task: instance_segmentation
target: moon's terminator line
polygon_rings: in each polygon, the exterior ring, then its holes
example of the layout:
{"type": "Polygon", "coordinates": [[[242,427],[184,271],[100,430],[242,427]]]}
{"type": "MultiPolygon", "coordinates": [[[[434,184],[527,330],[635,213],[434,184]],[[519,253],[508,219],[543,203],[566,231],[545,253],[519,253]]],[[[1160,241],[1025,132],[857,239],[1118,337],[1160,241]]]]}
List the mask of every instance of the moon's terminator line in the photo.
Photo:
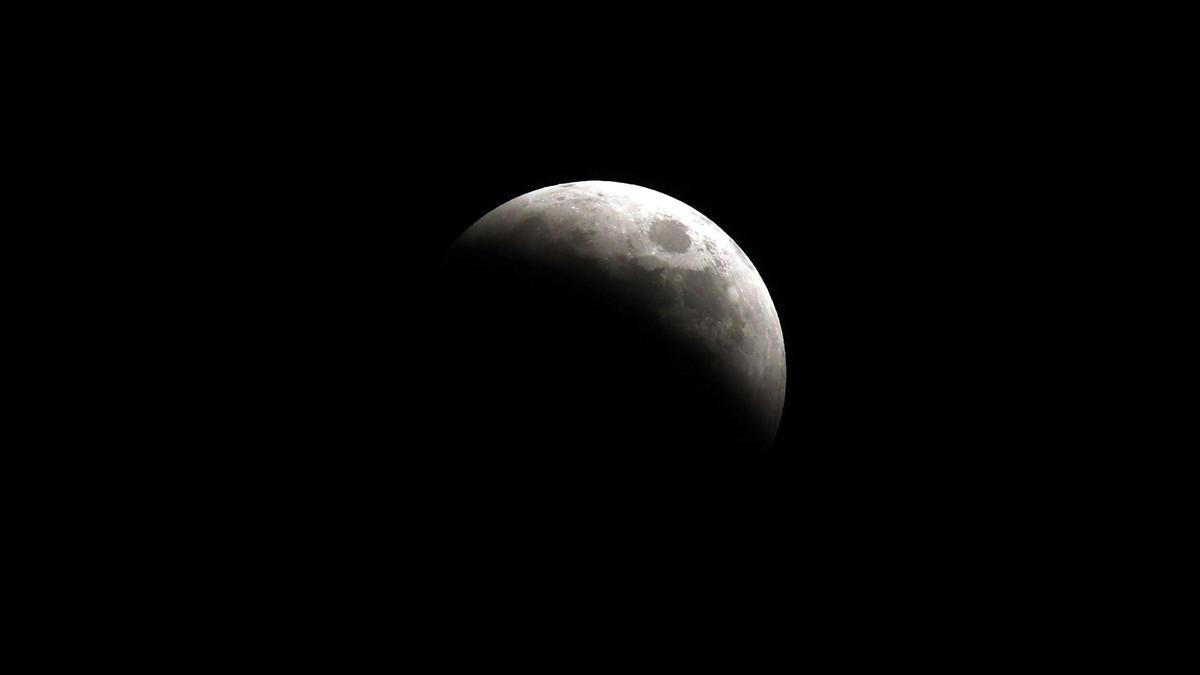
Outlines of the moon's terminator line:
{"type": "Polygon", "coordinates": [[[765,438],[774,438],[782,411],[786,378],[784,341],[776,308],[759,273],[738,245],[712,221],[679,200],[641,186],[606,181],[586,181],[546,187],[517,197],[489,212],[462,235],[455,247],[486,247],[507,251],[542,264],[585,269],[602,277],[640,310],[656,315],[664,328],[705,348],[711,367],[722,372],[756,412],[765,438]]]}

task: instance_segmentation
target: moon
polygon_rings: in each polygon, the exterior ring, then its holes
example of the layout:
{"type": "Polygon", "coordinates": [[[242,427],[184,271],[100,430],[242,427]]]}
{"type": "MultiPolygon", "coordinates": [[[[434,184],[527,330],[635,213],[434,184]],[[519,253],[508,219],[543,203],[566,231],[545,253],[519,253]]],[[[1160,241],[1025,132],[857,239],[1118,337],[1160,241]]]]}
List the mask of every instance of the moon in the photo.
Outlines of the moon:
{"type": "MultiPolygon", "coordinates": [[[[512,277],[535,281],[494,300],[487,306],[515,306],[542,289],[559,294],[557,300],[538,309],[539,331],[553,330],[554,315],[569,308],[588,307],[589,317],[605,316],[574,335],[588,343],[588,353],[565,357],[561,340],[544,342],[565,370],[598,357],[615,366],[589,372],[604,378],[625,363],[631,396],[625,408],[621,400],[601,402],[605,415],[591,418],[596,426],[610,428],[628,414],[642,421],[629,428],[642,432],[655,418],[639,409],[674,404],[670,425],[695,429],[687,438],[730,438],[739,446],[761,451],[769,449],[776,435],[785,399],[786,363],[784,340],[777,311],[761,275],[740,247],[714,222],[681,201],[651,189],[624,183],[594,180],[553,185],[517,197],[490,211],[465,231],[451,249],[450,259],[487,262],[490,275],[501,267],[512,277]],[[656,357],[645,357],[651,334],[656,357]],[[612,358],[613,350],[623,350],[629,359],[612,358]],[[724,428],[703,430],[709,424],[725,424],[724,428]],[[658,393],[641,393],[648,386],[658,393]],[[640,384],[638,372],[648,373],[640,384]],[[603,340],[592,337],[603,330],[603,340]]],[[[503,335],[522,324],[496,313],[485,329],[503,335]]],[[[474,276],[476,290],[491,287],[487,274],[474,276]]],[[[621,392],[623,386],[608,386],[606,392],[621,392]]],[[[670,439],[673,432],[665,429],[660,438],[670,439]]],[[[550,353],[540,348],[528,354],[550,353]]]]}

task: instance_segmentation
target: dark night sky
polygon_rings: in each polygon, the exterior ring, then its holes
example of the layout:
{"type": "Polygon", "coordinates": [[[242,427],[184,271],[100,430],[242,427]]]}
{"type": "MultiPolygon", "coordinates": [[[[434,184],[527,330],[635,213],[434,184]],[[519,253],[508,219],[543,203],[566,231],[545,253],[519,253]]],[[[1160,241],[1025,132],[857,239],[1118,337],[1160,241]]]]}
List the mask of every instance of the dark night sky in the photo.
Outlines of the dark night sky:
{"type": "MultiPolygon", "coordinates": [[[[440,368],[409,348],[424,330],[421,301],[431,282],[430,272],[446,246],[482,214],[516,195],[547,185],[586,178],[632,182],[668,193],[708,215],[741,245],[766,281],[781,317],[788,355],[788,392],[775,453],[762,471],[763,490],[775,492],[771,529],[807,528],[833,541],[857,531],[853,540],[869,549],[937,545],[1003,506],[980,503],[981,512],[962,508],[964,497],[995,488],[995,464],[1012,461],[1013,454],[998,455],[1004,430],[980,420],[995,399],[981,396],[974,379],[1006,358],[994,342],[1006,327],[995,325],[984,310],[994,289],[972,269],[991,262],[1003,208],[988,183],[998,177],[963,156],[996,152],[995,141],[975,136],[969,124],[945,127],[918,114],[884,113],[869,99],[823,107],[818,100],[780,96],[749,108],[724,106],[675,109],[663,117],[616,110],[577,112],[586,102],[567,98],[554,110],[494,117],[472,102],[441,116],[433,110],[401,123],[380,113],[347,125],[347,136],[302,162],[315,173],[293,189],[310,205],[299,210],[307,255],[299,265],[325,317],[314,328],[324,349],[333,344],[345,360],[326,363],[345,414],[368,425],[357,429],[369,443],[398,435],[418,452],[440,452],[446,442],[434,436],[405,437],[405,415],[422,395],[408,384],[440,368]]],[[[492,103],[524,107],[528,98],[492,103]]]]}
{"type": "MultiPolygon", "coordinates": [[[[256,225],[246,247],[271,255],[271,275],[290,289],[272,288],[279,317],[272,331],[301,320],[305,346],[322,378],[351,377],[344,386],[369,400],[375,392],[407,396],[404,371],[437,369],[408,348],[423,329],[421,306],[439,257],[456,236],[491,208],[531,189],[570,180],[599,179],[636,183],[670,194],[706,214],[735,239],[756,265],[775,301],[785,333],[789,369],[787,402],[775,453],[780,475],[819,491],[837,491],[851,509],[907,494],[907,486],[930,486],[951,462],[966,461],[960,444],[984,447],[998,440],[996,428],[971,426],[978,409],[965,392],[973,371],[991,367],[1004,355],[976,347],[1006,330],[983,311],[999,281],[975,275],[1020,228],[1006,221],[997,164],[980,159],[1004,150],[968,120],[948,124],[919,113],[890,110],[888,100],[780,94],[744,106],[696,101],[695,105],[587,108],[587,97],[563,97],[550,110],[527,99],[460,99],[400,116],[400,100],[368,101],[353,115],[338,110],[327,129],[300,146],[291,142],[309,128],[306,122],[284,123],[261,139],[262,169],[249,157],[239,177],[270,204],[285,204],[282,216],[256,225]],[[381,362],[394,369],[376,378],[367,373],[381,362]],[[516,108],[499,116],[488,107],[516,108]]],[[[262,214],[238,214],[249,222],[262,214]]]]}
{"type": "Polygon", "coordinates": [[[1035,335],[1012,320],[1011,291],[1027,291],[1016,253],[1051,247],[1036,202],[1046,171],[1027,169],[1029,125],[973,84],[981,70],[916,59],[902,67],[879,54],[860,64],[850,55],[803,61],[777,53],[770,69],[722,69],[707,61],[697,69],[538,70],[536,78],[516,67],[428,75],[421,68],[305,70],[293,80],[246,81],[237,116],[217,105],[188,142],[210,171],[193,206],[197,236],[216,252],[201,293],[223,320],[195,335],[213,347],[195,356],[199,370],[227,374],[217,437],[237,436],[254,449],[230,448],[213,462],[238,467],[229,487],[253,510],[289,503],[291,516],[272,527],[364,562],[359,590],[405,564],[430,613],[427,624],[461,627],[455,607],[487,606],[480,621],[503,621],[505,603],[530,602],[553,614],[557,595],[582,585],[590,602],[662,591],[683,607],[750,612],[767,605],[817,608],[794,618],[811,639],[850,645],[865,606],[878,621],[903,622],[935,585],[946,612],[967,601],[949,591],[962,582],[979,594],[1003,593],[1014,580],[995,577],[989,591],[972,584],[1014,555],[992,545],[1030,515],[1028,497],[1052,481],[1062,465],[1048,461],[1026,419],[1047,413],[1044,403],[1020,396],[1019,367],[1035,335]],[[426,352],[434,271],[445,248],[480,216],[508,199],[545,185],[589,179],[629,182],[662,191],[700,210],[734,238],[759,270],[777,306],[787,347],[787,399],[775,449],[743,486],[744,505],[720,515],[702,495],[697,517],[664,515],[624,536],[591,519],[605,550],[586,552],[571,521],[556,524],[576,549],[555,549],[555,536],[487,518],[504,504],[457,502],[423,473],[456,451],[454,429],[431,426],[425,385],[441,368],[426,352]],[[663,562],[642,575],[632,562],[648,550],[663,562]],[[626,586],[595,582],[619,567],[626,586]]]}
{"type": "MultiPolygon", "coordinates": [[[[327,671],[480,672],[658,672],[879,672],[1053,663],[1130,651],[1141,666],[1186,625],[1140,602],[1181,598],[1167,570],[1195,523],[1170,523],[1194,490],[1163,488],[1179,446],[1167,421],[1189,401],[1146,375],[1190,382],[1167,341],[1189,335],[1156,322],[1186,320],[1188,263],[1160,263],[1182,221],[1169,207],[1189,175],[1153,154],[1187,162],[1186,137],[1169,124],[1190,81],[1168,68],[1194,40],[1172,40],[1162,16],[1138,23],[1127,10],[1035,7],[794,6],[706,3],[675,7],[605,3],[240,6],[130,13],[103,6],[24,23],[13,51],[17,206],[12,215],[14,273],[11,332],[35,335],[47,348],[12,352],[14,369],[35,372],[36,387],[13,389],[36,434],[12,441],[15,486],[12,550],[34,610],[15,613],[46,656],[320,665],[327,671]],[[446,404],[445,392],[475,391],[474,373],[450,360],[475,334],[446,335],[438,265],[451,242],[489,210],[537,187],[589,179],[628,182],[661,191],[703,212],[735,240],[760,272],[779,312],[787,354],[787,398],[773,451],[753,461],[688,465],[688,448],[665,444],[662,464],[638,462],[639,426],[575,430],[567,396],[535,453],[524,447],[521,425],[544,419],[521,405],[550,395],[519,374],[485,389],[517,423],[446,404]],[[1128,639],[1130,622],[1155,634],[1146,647],[1128,639]],[[24,454],[45,461],[46,471],[24,471],[24,454]],[[25,245],[23,230],[45,236],[45,247],[25,245]]],[[[618,363],[581,355],[529,366],[572,386],[573,363],[618,363]]],[[[638,381],[598,393],[619,397],[638,381]]]]}

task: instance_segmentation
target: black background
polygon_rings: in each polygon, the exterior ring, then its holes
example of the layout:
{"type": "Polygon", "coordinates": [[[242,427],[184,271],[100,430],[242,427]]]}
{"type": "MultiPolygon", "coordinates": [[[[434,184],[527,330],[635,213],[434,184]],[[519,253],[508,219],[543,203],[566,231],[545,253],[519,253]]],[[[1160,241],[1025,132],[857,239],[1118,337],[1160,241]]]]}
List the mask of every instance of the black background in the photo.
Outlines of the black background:
{"type": "MultiPolygon", "coordinates": [[[[14,305],[34,305],[32,317],[13,316],[11,332],[36,335],[40,350],[10,350],[37,385],[17,392],[11,416],[35,431],[13,447],[48,469],[39,476],[14,468],[16,528],[36,531],[36,544],[10,547],[45,579],[13,575],[37,600],[21,626],[51,643],[43,655],[332,666],[385,664],[420,671],[491,672],[549,664],[551,672],[681,670],[688,661],[728,672],[1037,664],[1130,652],[1141,663],[1180,630],[1146,600],[1177,598],[1161,543],[1183,541],[1170,518],[1190,492],[1164,487],[1174,447],[1170,418],[1187,400],[1146,375],[1188,384],[1169,343],[1187,314],[1171,295],[1191,267],[1168,260],[1181,178],[1181,137],[1167,122],[1179,112],[1178,39],[1124,11],[992,8],[684,6],[656,14],[649,5],[536,7],[236,8],[150,13],[99,7],[21,23],[27,39],[16,51],[13,141],[33,151],[14,160],[13,193],[36,205],[11,220],[44,247],[12,245],[14,305]],[[486,211],[533,188],[582,179],[627,181],[665,192],[702,211],[732,236],[758,268],[777,306],[787,347],[787,399],[773,451],[726,474],[608,472],[595,481],[527,460],[520,434],[504,433],[439,394],[474,389],[443,340],[438,262],[449,244],[486,211]],[[1155,650],[1129,638],[1144,623],[1155,650]]],[[[611,447],[586,429],[560,434],[559,457],[587,457],[611,447]]],[[[514,377],[503,396],[506,407],[545,393],[514,377]]],[[[688,448],[659,446],[676,459],[688,448]]]]}
{"type": "MultiPolygon", "coordinates": [[[[1004,95],[988,55],[959,62],[956,49],[905,51],[902,39],[863,50],[830,37],[796,47],[776,34],[762,53],[741,61],[705,49],[686,59],[677,50],[618,61],[572,59],[587,46],[543,45],[525,62],[487,59],[433,69],[418,48],[384,59],[385,42],[338,40],[338,58],[309,49],[280,69],[271,58],[250,59],[209,98],[182,91],[169,106],[187,107],[162,152],[191,166],[155,181],[186,225],[178,246],[189,265],[188,311],[171,334],[183,336],[194,390],[170,415],[195,443],[175,473],[205,487],[194,517],[249,566],[263,605],[302,616],[336,611],[365,635],[402,630],[458,656],[517,642],[596,640],[662,642],[666,635],[753,634],[759,641],[874,659],[982,637],[988,630],[960,618],[1019,603],[1037,551],[1063,535],[1059,521],[1042,519],[1046,487],[1060,484],[1071,457],[1044,452],[1054,442],[1036,422],[1054,411],[1053,390],[1031,393],[1025,369],[1050,304],[1025,303],[1034,269],[1061,246],[1042,195],[1054,185],[1057,150],[1043,142],[1054,113],[1004,95]],[[758,268],[776,304],[787,348],[787,399],[774,450],[734,480],[641,519],[629,508],[576,521],[556,503],[475,499],[443,459],[460,443],[487,444],[489,432],[432,405],[427,394],[444,367],[431,353],[438,262],[452,241],[485,212],[520,194],[555,183],[593,179],[629,182],[664,192],[698,209],[733,237],[758,268]]],[[[563,453],[587,439],[563,438],[563,453]]]]}
{"type": "MultiPolygon", "coordinates": [[[[1010,582],[994,575],[1009,552],[994,549],[1037,473],[1036,461],[1006,431],[1008,415],[1022,414],[997,376],[1009,354],[992,293],[1005,281],[979,272],[995,264],[1005,196],[986,157],[998,150],[983,130],[905,117],[870,99],[828,109],[782,95],[754,107],[675,104],[664,119],[635,111],[577,115],[587,101],[566,101],[551,115],[482,116],[470,104],[440,120],[435,113],[398,121],[375,113],[336,118],[346,135],[323,133],[324,147],[265,164],[283,174],[264,179],[286,215],[240,216],[256,223],[247,265],[264,275],[251,287],[263,296],[238,302],[252,347],[239,343],[233,387],[262,386],[245,400],[249,437],[238,434],[237,464],[276,528],[317,547],[314,558],[359,571],[346,579],[356,593],[375,593],[381,578],[404,589],[430,635],[455,641],[497,640],[511,629],[575,634],[583,621],[653,635],[662,620],[685,632],[713,630],[739,617],[728,630],[803,632],[808,642],[853,641],[861,624],[920,622],[931,606],[939,620],[1010,582]],[[756,265],[777,304],[787,347],[788,381],[784,414],[774,449],[745,475],[671,504],[670,516],[620,507],[578,520],[563,505],[490,490],[485,498],[465,492],[439,457],[466,442],[504,454],[521,438],[493,438],[453,411],[431,410],[423,396],[445,367],[426,349],[437,262],[447,246],[478,217],[508,199],[548,184],[589,179],[624,181],[666,192],[706,214],[735,239],[756,265]]],[[[585,429],[562,439],[562,453],[588,443],[585,429]]],[[[908,629],[896,627],[886,639],[905,643],[908,629]]],[[[551,485],[560,479],[549,466],[537,481],[551,485]]],[[[511,397],[522,398],[521,382],[512,382],[511,397]]],[[[505,105],[539,106],[521,97],[505,105]]]]}

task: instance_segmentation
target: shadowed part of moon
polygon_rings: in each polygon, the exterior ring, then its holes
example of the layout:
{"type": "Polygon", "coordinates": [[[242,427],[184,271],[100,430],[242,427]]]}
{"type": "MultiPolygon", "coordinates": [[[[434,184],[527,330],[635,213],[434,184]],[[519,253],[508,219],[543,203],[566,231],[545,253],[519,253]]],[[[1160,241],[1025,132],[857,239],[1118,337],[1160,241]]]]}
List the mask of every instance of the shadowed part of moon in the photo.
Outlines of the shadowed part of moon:
{"type": "Polygon", "coordinates": [[[512,462],[506,447],[518,448],[535,462],[570,463],[591,475],[601,475],[607,465],[624,477],[632,467],[678,467],[706,458],[752,455],[771,446],[782,411],[786,373],[783,337],[773,303],[760,276],[733,240],[711,221],[679,201],[649,189],[619,183],[588,181],[549,187],[517,197],[485,215],[453,246],[442,274],[444,314],[430,321],[446,337],[440,345],[447,370],[443,394],[476,429],[485,430],[490,441],[479,450],[484,461],[512,462]]]}

